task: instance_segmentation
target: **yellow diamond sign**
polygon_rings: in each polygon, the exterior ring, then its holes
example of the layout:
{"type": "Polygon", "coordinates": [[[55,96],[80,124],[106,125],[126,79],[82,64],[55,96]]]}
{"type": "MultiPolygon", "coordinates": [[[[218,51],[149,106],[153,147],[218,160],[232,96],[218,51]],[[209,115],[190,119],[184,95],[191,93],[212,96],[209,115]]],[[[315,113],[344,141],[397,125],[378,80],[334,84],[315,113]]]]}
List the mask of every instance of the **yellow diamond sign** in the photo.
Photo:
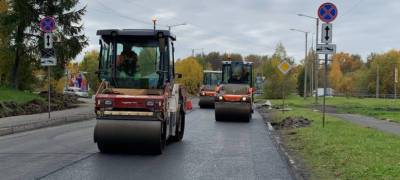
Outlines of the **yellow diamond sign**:
{"type": "Polygon", "coordinates": [[[278,65],[278,69],[284,74],[287,74],[292,68],[292,66],[287,62],[285,61],[283,62],[278,65]]]}

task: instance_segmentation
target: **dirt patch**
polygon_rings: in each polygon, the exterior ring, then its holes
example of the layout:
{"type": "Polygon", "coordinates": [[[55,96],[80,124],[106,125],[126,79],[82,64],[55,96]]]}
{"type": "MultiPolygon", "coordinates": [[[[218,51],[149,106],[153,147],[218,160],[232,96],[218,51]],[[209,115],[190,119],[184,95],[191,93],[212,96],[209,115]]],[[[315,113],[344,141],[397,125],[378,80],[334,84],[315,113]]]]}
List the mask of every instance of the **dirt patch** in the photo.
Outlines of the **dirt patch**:
{"type": "MultiPolygon", "coordinates": [[[[39,94],[41,97],[45,99],[45,100],[36,99],[25,103],[20,104],[15,102],[10,101],[8,102],[0,102],[0,118],[12,116],[25,115],[40,113],[47,112],[48,110],[48,101],[47,103],[48,96],[47,92],[44,92],[39,94]]],[[[73,108],[77,106],[80,103],[77,96],[59,94],[54,92],[51,96],[51,109],[54,110],[61,110],[73,108]]]]}
{"type": "Polygon", "coordinates": [[[271,124],[273,125],[275,129],[290,129],[306,127],[310,126],[312,121],[306,118],[302,117],[288,117],[284,119],[280,122],[279,123],[275,123],[271,124]]]}

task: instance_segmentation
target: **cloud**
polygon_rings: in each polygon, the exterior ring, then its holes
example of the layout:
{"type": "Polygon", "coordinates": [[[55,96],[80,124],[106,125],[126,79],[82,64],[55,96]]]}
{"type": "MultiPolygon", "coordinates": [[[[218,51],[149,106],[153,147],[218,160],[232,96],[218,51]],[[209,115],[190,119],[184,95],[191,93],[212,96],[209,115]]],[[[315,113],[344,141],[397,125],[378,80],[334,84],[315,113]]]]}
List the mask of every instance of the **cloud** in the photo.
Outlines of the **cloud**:
{"type": "MultiPolygon", "coordinates": [[[[215,51],[223,52],[228,51],[249,54],[253,53],[262,54],[272,54],[277,43],[282,42],[290,55],[298,62],[304,57],[304,35],[296,32],[289,31],[290,27],[315,32],[315,20],[296,16],[300,13],[316,16],[317,9],[325,0],[229,0],[220,0],[216,1],[206,0],[189,1],[185,0],[176,0],[172,1],[158,0],[151,1],[145,0],[126,1],[108,0],[88,0],[87,5],[87,13],[84,18],[85,31],[90,40],[90,46],[86,50],[97,48],[98,38],[96,34],[96,29],[119,28],[152,28],[151,18],[155,16],[159,18],[159,28],[167,29],[166,25],[180,24],[184,22],[189,25],[172,28],[177,37],[176,50],[178,59],[191,55],[191,49],[202,49],[206,52],[215,51]]],[[[400,26],[395,23],[396,17],[400,17],[400,2],[396,0],[375,1],[369,0],[354,1],[342,0],[336,0],[335,3],[339,9],[339,16],[333,24],[334,30],[334,41],[337,45],[339,51],[361,54],[365,58],[372,52],[382,52],[394,48],[399,48],[400,37],[398,33],[400,26]]],[[[309,40],[311,46],[311,36],[309,40]]]]}

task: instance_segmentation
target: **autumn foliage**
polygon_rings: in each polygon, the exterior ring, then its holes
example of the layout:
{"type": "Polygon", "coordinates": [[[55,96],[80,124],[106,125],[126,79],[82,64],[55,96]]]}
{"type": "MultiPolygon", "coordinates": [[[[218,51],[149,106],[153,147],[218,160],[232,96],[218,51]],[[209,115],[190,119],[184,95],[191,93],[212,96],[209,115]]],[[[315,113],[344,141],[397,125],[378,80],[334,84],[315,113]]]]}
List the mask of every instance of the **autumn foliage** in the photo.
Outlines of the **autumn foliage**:
{"type": "Polygon", "coordinates": [[[197,59],[193,57],[189,57],[182,60],[177,61],[175,65],[176,71],[176,73],[178,73],[182,74],[182,78],[175,80],[179,83],[185,86],[190,94],[197,94],[199,90],[203,77],[203,69],[202,65],[198,63],[197,59]]]}

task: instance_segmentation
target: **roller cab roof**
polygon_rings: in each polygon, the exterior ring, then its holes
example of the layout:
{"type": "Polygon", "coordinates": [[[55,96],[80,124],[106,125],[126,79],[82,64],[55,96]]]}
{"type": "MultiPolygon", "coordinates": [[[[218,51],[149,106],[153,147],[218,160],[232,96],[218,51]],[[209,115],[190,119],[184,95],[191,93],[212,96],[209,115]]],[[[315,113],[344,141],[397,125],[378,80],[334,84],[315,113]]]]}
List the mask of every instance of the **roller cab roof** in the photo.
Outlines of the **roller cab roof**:
{"type": "Polygon", "coordinates": [[[222,64],[232,64],[232,62],[239,63],[237,62],[242,63],[246,65],[252,65],[253,63],[253,62],[239,61],[223,61],[222,64]]]}
{"type": "Polygon", "coordinates": [[[173,34],[168,30],[162,30],[144,29],[106,29],[102,30],[97,30],[97,35],[102,36],[111,36],[115,33],[116,36],[134,36],[143,37],[147,36],[151,37],[152,36],[156,36],[157,34],[161,33],[165,36],[169,37],[174,40],[176,40],[176,36],[173,34]]]}

